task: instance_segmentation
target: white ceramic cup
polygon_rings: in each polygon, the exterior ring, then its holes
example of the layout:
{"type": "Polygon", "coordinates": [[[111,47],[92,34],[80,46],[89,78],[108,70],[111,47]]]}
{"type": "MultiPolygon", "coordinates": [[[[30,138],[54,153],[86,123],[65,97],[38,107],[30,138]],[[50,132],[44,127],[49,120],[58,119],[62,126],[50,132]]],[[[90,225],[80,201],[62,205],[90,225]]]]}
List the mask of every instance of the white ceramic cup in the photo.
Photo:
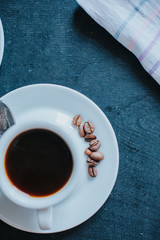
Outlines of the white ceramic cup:
{"type": "Polygon", "coordinates": [[[39,227],[44,230],[51,229],[52,225],[52,213],[52,206],[58,203],[66,198],[72,191],[76,186],[80,174],[80,162],[78,150],[76,143],[72,136],[68,133],[67,128],[58,126],[53,123],[45,121],[27,121],[26,122],[22,121],[22,122],[17,123],[11,127],[4,133],[0,139],[0,187],[5,196],[13,202],[23,207],[37,210],[37,216],[39,227]],[[20,190],[10,182],[7,176],[5,168],[5,155],[9,145],[13,139],[21,133],[28,130],[37,128],[46,129],[52,131],[58,135],[66,142],[68,146],[71,151],[73,159],[73,169],[69,180],[62,189],[55,193],[49,196],[39,197],[34,197],[29,195],[25,193],[20,190]]]}

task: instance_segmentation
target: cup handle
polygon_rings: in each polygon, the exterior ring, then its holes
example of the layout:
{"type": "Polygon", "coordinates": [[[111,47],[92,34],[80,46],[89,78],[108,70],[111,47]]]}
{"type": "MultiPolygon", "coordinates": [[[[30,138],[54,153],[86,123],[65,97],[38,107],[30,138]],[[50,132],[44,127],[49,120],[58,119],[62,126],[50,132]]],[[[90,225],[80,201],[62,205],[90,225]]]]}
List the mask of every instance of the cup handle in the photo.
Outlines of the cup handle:
{"type": "Polygon", "coordinates": [[[50,230],[52,226],[52,206],[49,206],[51,207],[41,209],[37,209],[37,213],[38,223],[41,230],[50,230]]]}

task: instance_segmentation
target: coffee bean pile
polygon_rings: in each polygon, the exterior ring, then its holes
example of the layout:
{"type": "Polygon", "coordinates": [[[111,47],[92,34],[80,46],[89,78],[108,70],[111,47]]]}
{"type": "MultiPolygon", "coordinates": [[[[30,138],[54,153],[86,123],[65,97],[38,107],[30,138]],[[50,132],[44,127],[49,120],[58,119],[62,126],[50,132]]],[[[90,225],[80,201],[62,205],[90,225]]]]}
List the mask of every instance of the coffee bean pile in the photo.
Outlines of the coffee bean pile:
{"type": "Polygon", "coordinates": [[[96,177],[97,175],[97,170],[96,166],[104,159],[104,156],[102,152],[98,151],[101,146],[101,144],[99,140],[97,139],[96,135],[93,134],[95,129],[95,128],[92,122],[88,121],[87,121],[83,124],[82,125],[82,120],[80,115],[77,115],[73,117],[73,126],[74,124],[77,128],[78,126],[78,130],[80,137],[83,137],[86,142],[89,142],[89,147],[83,152],[88,156],[86,161],[88,165],[88,174],[92,177],[96,177]]]}

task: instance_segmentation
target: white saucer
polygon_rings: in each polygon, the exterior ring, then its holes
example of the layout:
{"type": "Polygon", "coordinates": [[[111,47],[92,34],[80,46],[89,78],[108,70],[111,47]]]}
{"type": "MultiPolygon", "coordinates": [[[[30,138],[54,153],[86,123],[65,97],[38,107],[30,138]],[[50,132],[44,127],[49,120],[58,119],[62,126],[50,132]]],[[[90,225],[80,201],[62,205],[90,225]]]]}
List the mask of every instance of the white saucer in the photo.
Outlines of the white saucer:
{"type": "Polygon", "coordinates": [[[2,57],[3,59],[4,45],[4,36],[2,23],[0,18],[0,64],[1,66],[2,57]]]}
{"type": "Polygon", "coordinates": [[[107,199],[115,183],[118,171],[119,161],[119,155],[117,141],[112,127],[104,113],[89,99],[83,95],[71,89],[59,85],[45,84],[36,84],[17,89],[3,96],[2,99],[10,108],[14,116],[16,122],[27,117],[41,117],[45,118],[47,110],[47,119],[50,115],[50,121],[54,121],[55,115],[56,113],[56,120],[61,121],[69,127],[70,127],[70,131],[77,131],[77,138],[82,151],[82,158],[84,170],[77,187],[67,199],[53,207],[53,225],[51,230],[44,231],[39,229],[36,216],[36,210],[31,210],[23,208],[11,202],[0,192],[0,219],[14,227],[25,231],[37,233],[53,233],[63,231],[74,227],[84,222],[97,212],[107,199]],[[77,114],[81,114],[83,121],[92,121],[95,126],[95,134],[102,144],[100,151],[104,153],[105,159],[97,166],[98,172],[98,176],[94,178],[89,177],[86,162],[86,157],[83,152],[88,145],[84,140],[78,136],[77,128],[72,125],[72,117],[77,114]]]}

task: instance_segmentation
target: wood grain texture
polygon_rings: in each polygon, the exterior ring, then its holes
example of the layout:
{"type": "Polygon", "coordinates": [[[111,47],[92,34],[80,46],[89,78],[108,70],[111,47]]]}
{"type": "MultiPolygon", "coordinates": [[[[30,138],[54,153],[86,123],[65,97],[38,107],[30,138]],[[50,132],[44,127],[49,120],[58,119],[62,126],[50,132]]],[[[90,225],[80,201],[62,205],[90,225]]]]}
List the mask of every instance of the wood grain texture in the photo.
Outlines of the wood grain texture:
{"type": "Polygon", "coordinates": [[[11,0],[0,0],[0,14],[3,23],[5,35],[5,49],[3,61],[0,70],[0,96],[19,87],[35,83],[54,83],[64,85],[79,91],[89,97],[102,109],[109,119],[116,133],[119,145],[120,155],[120,167],[116,184],[108,200],[94,216],[80,226],[62,233],[45,235],[25,233],[0,222],[0,234],[3,240],[8,239],[28,239],[32,240],[41,239],[49,240],[53,239],[74,240],[133,240],[160,240],[160,234],[160,127],[159,86],[144,70],[133,55],[109,35],[105,30],[100,27],[77,5],[75,0],[38,0],[34,1],[28,0],[15,1],[11,0]]]}

